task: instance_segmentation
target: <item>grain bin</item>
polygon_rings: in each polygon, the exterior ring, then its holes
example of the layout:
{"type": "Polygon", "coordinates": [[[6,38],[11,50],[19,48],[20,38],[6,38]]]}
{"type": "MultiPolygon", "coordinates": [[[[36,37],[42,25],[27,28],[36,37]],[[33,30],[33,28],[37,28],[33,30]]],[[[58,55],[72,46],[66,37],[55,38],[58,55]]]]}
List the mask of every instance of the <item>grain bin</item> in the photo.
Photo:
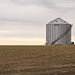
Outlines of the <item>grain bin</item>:
{"type": "Polygon", "coordinates": [[[71,43],[71,31],[72,25],[60,18],[58,18],[52,21],[47,24],[46,25],[46,45],[70,45],[71,43]]]}

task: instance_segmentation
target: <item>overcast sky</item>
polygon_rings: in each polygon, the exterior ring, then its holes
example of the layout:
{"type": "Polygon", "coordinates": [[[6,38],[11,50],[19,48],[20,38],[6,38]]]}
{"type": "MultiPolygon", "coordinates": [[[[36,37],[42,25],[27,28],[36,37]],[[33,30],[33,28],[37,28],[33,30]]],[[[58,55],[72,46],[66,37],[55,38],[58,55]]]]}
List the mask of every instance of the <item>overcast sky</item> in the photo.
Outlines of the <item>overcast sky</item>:
{"type": "Polygon", "coordinates": [[[46,36],[46,24],[52,20],[53,20],[59,17],[63,19],[72,24],[73,24],[72,33],[72,41],[75,41],[75,0],[0,0],[0,44],[2,45],[7,44],[11,44],[9,45],[13,44],[22,45],[22,44],[27,45],[36,44],[34,45],[39,44],[37,45],[42,44],[42,45],[45,44],[46,36]]]}

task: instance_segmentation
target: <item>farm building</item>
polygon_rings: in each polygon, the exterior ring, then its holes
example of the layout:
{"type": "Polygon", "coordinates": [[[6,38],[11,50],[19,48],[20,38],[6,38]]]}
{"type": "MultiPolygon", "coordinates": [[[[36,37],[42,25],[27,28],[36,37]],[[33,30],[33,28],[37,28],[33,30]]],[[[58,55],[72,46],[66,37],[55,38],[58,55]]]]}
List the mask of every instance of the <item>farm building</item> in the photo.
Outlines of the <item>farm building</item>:
{"type": "Polygon", "coordinates": [[[46,45],[70,45],[71,43],[71,31],[72,25],[60,18],[58,18],[52,21],[47,24],[46,25],[46,45]]]}

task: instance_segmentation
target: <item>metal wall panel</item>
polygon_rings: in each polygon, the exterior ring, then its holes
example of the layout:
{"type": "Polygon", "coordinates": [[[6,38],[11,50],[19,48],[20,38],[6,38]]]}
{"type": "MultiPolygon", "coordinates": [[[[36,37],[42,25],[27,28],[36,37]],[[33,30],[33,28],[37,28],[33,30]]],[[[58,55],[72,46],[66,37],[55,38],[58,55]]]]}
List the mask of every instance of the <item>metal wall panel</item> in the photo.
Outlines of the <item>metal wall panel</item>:
{"type": "MultiPolygon", "coordinates": [[[[59,24],[59,26],[55,26],[55,24],[48,24],[50,25],[46,25],[46,43],[48,43],[48,45],[52,45],[50,44],[54,41],[64,33],[66,32],[66,31],[70,26],[70,24],[59,24]]],[[[64,36],[54,43],[54,44],[58,44],[65,45],[71,44],[71,30],[69,30],[69,32],[64,35],[64,36]]]]}

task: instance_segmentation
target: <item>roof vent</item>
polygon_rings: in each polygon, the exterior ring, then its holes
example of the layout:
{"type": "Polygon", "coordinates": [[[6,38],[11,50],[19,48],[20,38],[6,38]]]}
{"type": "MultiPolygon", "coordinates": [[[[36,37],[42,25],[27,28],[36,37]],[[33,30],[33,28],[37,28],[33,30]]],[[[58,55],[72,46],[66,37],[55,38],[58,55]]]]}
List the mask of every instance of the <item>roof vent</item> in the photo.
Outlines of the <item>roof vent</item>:
{"type": "Polygon", "coordinates": [[[56,22],[58,22],[57,20],[56,22]]]}

